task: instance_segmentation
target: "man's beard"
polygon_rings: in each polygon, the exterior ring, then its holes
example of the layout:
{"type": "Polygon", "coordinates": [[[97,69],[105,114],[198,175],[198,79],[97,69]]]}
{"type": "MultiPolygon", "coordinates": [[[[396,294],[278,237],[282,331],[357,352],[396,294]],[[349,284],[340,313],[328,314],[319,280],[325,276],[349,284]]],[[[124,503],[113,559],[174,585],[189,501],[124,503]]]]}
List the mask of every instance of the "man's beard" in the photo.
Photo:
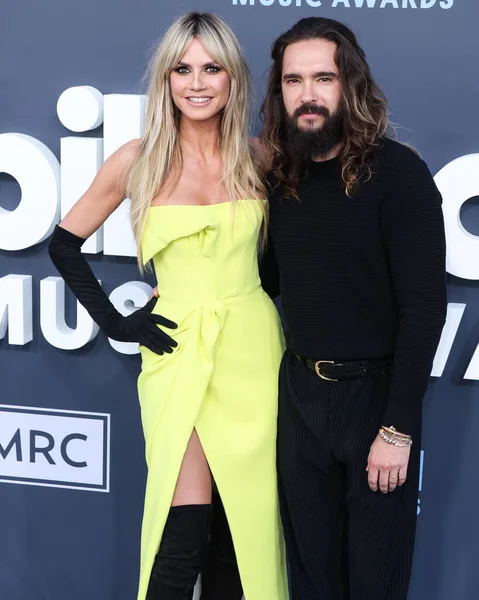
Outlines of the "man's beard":
{"type": "Polygon", "coordinates": [[[344,124],[342,111],[339,107],[332,115],[326,107],[313,104],[300,106],[292,116],[286,114],[288,154],[301,162],[305,162],[315,158],[324,159],[343,140],[344,132],[344,124]],[[299,128],[297,123],[299,115],[313,113],[323,116],[323,124],[319,126],[315,126],[299,128]]]}

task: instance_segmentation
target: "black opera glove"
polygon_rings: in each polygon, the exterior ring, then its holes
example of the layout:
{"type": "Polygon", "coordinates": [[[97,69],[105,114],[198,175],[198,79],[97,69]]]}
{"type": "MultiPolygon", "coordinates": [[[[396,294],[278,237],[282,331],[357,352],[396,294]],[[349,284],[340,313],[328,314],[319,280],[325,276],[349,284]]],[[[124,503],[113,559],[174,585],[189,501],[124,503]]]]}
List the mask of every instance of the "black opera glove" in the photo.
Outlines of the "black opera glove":
{"type": "Polygon", "coordinates": [[[157,324],[171,329],[177,328],[177,324],[160,315],[153,314],[144,309],[140,309],[125,317],[119,313],[111,321],[106,331],[108,337],[118,341],[129,342],[136,342],[158,354],[171,353],[173,348],[177,346],[177,342],[158,327],[157,324]]]}
{"type": "Polygon", "coordinates": [[[70,232],[57,225],[51,237],[48,250],[50,257],[61,275],[76,297],[103,331],[112,339],[123,342],[137,342],[154,352],[158,354],[171,353],[178,343],[157,326],[158,325],[172,329],[177,329],[177,324],[160,315],[153,314],[149,311],[154,307],[153,299],[147,303],[148,310],[139,310],[125,317],[119,313],[101,287],[80,249],[86,240],[70,232]]]}

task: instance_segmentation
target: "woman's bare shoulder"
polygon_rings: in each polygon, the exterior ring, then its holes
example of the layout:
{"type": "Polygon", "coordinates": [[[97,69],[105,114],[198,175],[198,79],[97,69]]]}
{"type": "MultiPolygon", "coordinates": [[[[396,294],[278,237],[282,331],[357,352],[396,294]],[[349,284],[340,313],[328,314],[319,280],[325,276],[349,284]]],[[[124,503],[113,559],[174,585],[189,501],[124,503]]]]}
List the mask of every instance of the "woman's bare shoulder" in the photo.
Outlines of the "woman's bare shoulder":
{"type": "Polygon", "coordinates": [[[141,149],[142,143],[141,139],[137,138],[129,141],[122,145],[112,156],[114,156],[119,166],[129,167],[132,163],[137,157],[141,149]]]}

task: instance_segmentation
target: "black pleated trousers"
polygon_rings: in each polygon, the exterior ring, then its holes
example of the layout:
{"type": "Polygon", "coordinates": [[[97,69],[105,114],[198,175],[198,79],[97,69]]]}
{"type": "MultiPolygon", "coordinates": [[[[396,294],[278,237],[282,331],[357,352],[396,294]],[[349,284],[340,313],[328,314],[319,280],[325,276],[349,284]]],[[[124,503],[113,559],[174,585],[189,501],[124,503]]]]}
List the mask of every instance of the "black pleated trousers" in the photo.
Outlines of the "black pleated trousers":
{"type": "Polygon", "coordinates": [[[420,431],[415,432],[406,483],[391,493],[374,492],[369,489],[366,468],[370,447],[377,435],[387,401],[391,370],[387,369],[352,380],[333,382],[324,381],[307,369],[291,351],[287,350],[280,368],[278,434],[278,469],[281,510],[285,534],[293,600],[406,600],[412,563],[416,522],[420,456],[420,431]]]}

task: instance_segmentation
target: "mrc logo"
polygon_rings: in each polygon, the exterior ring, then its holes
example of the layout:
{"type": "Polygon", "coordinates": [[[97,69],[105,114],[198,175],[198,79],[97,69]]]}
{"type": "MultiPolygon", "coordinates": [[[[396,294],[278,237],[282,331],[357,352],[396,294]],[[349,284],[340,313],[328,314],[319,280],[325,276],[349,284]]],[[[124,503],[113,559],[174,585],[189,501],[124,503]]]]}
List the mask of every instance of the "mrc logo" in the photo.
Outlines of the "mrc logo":
{"type": "Polygon", "coordinates": [[[75,489],[92,491],[109,492],[110,454],[110,415],[106,414],[4,405],[0,405],[0,482],[75,489]]]}

